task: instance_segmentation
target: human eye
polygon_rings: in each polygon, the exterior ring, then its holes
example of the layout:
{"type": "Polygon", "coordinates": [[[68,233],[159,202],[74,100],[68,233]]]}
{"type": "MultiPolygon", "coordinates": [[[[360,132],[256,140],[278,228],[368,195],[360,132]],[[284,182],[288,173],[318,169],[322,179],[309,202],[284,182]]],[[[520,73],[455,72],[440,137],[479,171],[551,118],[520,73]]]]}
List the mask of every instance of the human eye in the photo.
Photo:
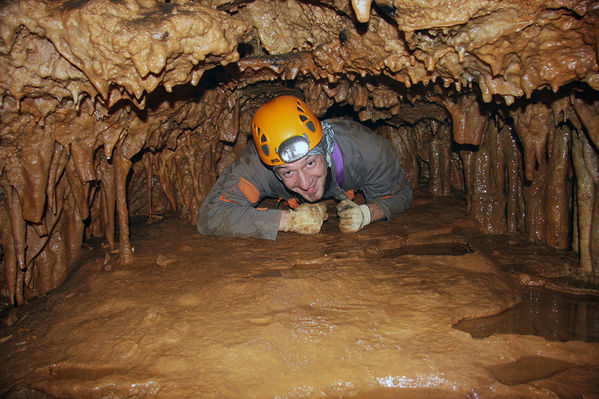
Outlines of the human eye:
{"type": "Polygon", "coordinates": [[[283,178],[289,178],[293,176],[293,172],[295,171],[289,170],[283,170],[279,172],[279,175],[283,178]]]}

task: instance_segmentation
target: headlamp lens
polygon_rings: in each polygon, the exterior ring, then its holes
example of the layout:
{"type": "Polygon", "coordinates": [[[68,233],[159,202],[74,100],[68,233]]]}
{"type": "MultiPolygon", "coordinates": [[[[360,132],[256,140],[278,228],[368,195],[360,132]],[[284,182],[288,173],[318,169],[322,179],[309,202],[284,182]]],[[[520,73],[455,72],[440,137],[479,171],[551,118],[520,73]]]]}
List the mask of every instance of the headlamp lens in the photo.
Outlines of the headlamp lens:
{"type": "Polygon", "coordinates": [[[288,163],[294,162],[303,157],[309,152],[309,141],[306,137],[302,136],[294,136],[284,141],[280,146],[277,151],[280,157],[283,162],[288,163]]]}

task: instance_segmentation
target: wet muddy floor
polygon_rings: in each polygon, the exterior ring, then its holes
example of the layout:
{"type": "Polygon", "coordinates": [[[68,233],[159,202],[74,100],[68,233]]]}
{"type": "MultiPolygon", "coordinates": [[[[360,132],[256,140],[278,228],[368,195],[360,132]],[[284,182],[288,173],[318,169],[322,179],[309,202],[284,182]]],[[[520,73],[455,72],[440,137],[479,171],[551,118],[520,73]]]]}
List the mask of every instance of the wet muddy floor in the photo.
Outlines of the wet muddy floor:
{"type": "Polygon", "coordinates": [[[599,398],[599,344],[596,339],[599,328],[595,290],[569,283],[567,275],[575,269],[576,259],[571,253],[530,246],[520,237],[478,235],[459,198],[435,199],[420,191],[411,209],[391,222],[370,225],[357,234],[345,235],[338,231],[333,202],[328,203],[330,216],[321,233],[311,237],[282,232],[276,242],[247,238],[202,237],[192,226],[171,218],[132,226],[136,263],[124,267],[96,241],[84,244],[85,260],[62,287],[30,304],[4,313],[0,334],[0,397],[15,398],[426,398],[599,398]],[[539,301],[549,301],[550,316],[540,325],[555,324],[550,296],[539,290],[548,288],[585,301],[584,311],[569,305],[558,318],[564,331],[575,325],[586,332],[579,335],[544,336],[537,327],[530,332],[518,327],[524,316],[511,316],[512,321],[490,322],[487,317],[535,307],[523,301],[534,289],[539,301]]]}
{"type": "Polygon", "coordinates": [[[473,319],[463,319],[453,327],[470,333],[474,338],[482,338],[497,334],[525,334],[541,336],[546,339],[560,342],[579,340],[590,342],[599,342],[599,302],[597,296],[585,295],[574,295],[536,287],[524,287],[522,291],[522,301],[512,308],[506,310],[497,315],[473,319]]]}

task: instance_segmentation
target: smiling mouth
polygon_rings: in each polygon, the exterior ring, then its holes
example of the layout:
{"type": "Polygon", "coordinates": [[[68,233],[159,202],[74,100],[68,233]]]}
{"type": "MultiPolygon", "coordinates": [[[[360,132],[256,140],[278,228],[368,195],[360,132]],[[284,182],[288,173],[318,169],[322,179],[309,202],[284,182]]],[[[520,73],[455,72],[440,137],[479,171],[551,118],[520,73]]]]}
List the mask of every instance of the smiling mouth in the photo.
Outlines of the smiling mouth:
{"type": "Polygon", "coordinates": [[[318,189],[318,182],[314,182],[314,184],[310,186],[307,190],[302,189],[301,187],[299,188],[303,194],[314,194],[318,189]]]}
{"type": "Polygon", "coordinates": [[[317,187],[317,186],[315,183],[314,185],[310,187],[310,188],[306,190],[302,190],[304,193],[309,194],[314,193],[316,191],[317,187]]]}

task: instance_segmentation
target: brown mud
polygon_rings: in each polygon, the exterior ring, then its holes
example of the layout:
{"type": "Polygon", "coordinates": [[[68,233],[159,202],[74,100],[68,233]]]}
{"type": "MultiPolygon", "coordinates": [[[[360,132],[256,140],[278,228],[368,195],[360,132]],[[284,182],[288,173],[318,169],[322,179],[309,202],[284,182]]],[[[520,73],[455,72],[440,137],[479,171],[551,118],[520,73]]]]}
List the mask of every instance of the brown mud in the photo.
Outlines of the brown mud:
{"type": "Polygon", "coordinates": [[[93,242],[84,245],[85,259],[64,285],[43,297],[5,313],[0,331],[0,397],[13,398],[348,398],[553,398],[599,397],[599,343],[580,340],[560,342],[533,335],[499,332],[479,339],[453,327],[459,321],[498,314],[519,304],[523,284],[590,293],[593,288],[568,285],[568,278],[577,266],[577,257],[570,252],[528,245],[518,236],[482,236],[466,211],[462,197],[436,198],[418,191],[412,208],[389,223],[373,223],[357,234],[344,235],[338,231],[333,202],[329,203],[329,218],[319,235],[309,236],[281,232],[276,242],[247,238],[202,237],[192,225],[173,218],[131,225],[135,262],[120,266],[116,254],[109,254],[93,242]]]}

